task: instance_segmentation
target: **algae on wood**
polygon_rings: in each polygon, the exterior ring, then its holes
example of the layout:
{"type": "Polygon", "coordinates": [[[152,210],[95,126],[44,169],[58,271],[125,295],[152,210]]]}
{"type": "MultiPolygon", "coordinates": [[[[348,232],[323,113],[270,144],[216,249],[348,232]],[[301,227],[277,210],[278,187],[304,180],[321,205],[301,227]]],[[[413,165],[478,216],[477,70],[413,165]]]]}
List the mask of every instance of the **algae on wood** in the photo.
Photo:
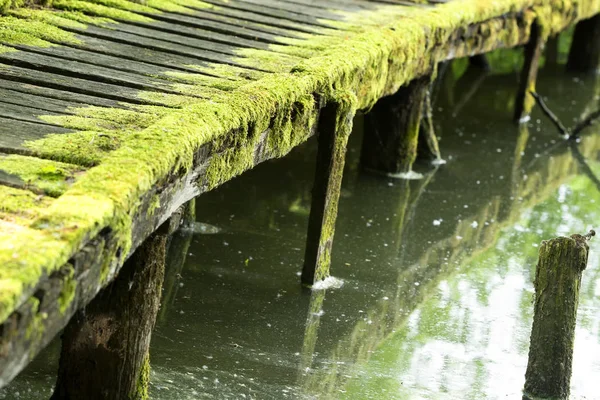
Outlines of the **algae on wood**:
{"type": "Polygon", "coordinates": [[[585,241],[595,234],[592,230],[585,236],[575,234],[570,237],[560,237],[541,243],[534,284],[535,294],[534,316],[523,400],[552,399],[567,399],[569,395],[576,318],[582,273],[587,265],[589,247],[585,241]]]}

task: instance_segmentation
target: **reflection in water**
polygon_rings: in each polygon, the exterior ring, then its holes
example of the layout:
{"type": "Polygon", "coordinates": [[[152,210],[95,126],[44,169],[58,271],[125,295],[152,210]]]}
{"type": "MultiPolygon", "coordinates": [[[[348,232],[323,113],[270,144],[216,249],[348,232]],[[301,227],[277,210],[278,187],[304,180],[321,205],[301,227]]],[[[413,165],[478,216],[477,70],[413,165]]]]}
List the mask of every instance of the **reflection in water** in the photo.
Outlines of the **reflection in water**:
{"type": "MultiPolygon", "coordinates": [[[[212,234],[184,234],[167,275],[163,302],[151,348],[153,366],[151,390],[152,399],[246,398],[269,399],[476,399],[517,398],[523,386],[532,316],[533,275],[537,257],[537,243],[546,238],[586,231],[600,218],[600,193],[589,172],[600,177],[600,129],[592,128],[579,145],[580,159],[557,139],[556,131],[538,111],[526,127],[518,128],[510,124],[516,77],[512,75],[487,75],[466,101],[464,95],[472,83],[460,81],[461,65],[448,67],[446,84],[438,85],[434,109],[442,153],[448,163],[434,171],[422,166],[426,178],[418,181],[390,180],[359,173],[360,119],[350,145],[333,252],[332,274],[344,281],[343,287],[306,293],[299,285],[315,152],[314,142],[290,154],[287,158],[264,165],[197,200],[197,219],[220,229],[212,234]],[[580,168],[583,159],[590,171],[580,168]]],[[[594,378],[600,371],[600,306],[600,244],[592,240],[588,267],[583,276],[575,348],[571,398],[595,398],[594,378]]],[[[598,102],[598,86],[587,80],[550,72],[541,75],[538,87],[564,122],[579,118],[583,110],[598,102]]],[[[53,345],[1,395],[0,399],[45,399],[54,379],[57,348],[53,345]]]]}

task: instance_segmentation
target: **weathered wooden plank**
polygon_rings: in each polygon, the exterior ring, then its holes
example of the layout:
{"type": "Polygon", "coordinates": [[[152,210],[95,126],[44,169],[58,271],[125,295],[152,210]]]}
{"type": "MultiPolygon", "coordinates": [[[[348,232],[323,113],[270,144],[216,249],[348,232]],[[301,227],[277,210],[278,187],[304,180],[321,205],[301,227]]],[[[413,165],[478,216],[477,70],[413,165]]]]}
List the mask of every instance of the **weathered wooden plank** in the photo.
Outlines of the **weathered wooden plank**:
{"type": "Polygon", "coordinates": [[[271,8],[237,1],[209,0],[205,0],[205,2],[226,8],[250,12],[261,15],[288,20],[298,23],[310,25],[318,27],[329,28],[327,25],[320,23],[316,17],[303,15],[297,13],[280,10],[276,10],[271,8]]]}
{"type": "Polygon", "coordinates": [[[138,95],[139,90],[114,84],[93,81],[65,75],[59,75],[47,72],[14,66],[0,65],[0,78],[7,80],[12,80],[24,83],[47,87],[77,93],[136,104],[168,105],[159,103],[147,101],[139,98],[138,95]]]}
{"type": "MultiPolygon", "coordinates": [[[[125,108],[125,106],[117,101],[63,90],[55,89],[17,81],[6,80],[0,78],[0,88],[13,92],[35,97],[42,103],[50,105],[56,100],[61,104],[65,101],[69,103],[78,104],[79,106],[86,105],[102,106],[107,107],[125,108]]],[[[13,99],[19,98],[16,94],[13,99]]]]}
{"type": "Polygon", "coordinates": [[[178,93],[171,89],[170,83],[140,75],[123,71],[86,62],[70,60],[55,56],[47,55],[39,53],[32,53],[25,51],[0,53],[0,63],[71,77],[79,78],[87,80],[112,84],[121,87],[126,87],[141,90],[158,91],[175,94],[178,93]]]}
{"type": "MultiPolygon", "coordinates": [[[[302,25],[293,23],[289,21],[282,22],[272,18],[265,17],[260,20],[245,18],[236,18],[215,12],[218,8],[213,8],[209,9],[195,9],[192,15],[200,20],[208,20],[227,24],[250,29],[254,31],[262,32],[275,36],[275,40],[279,37],[297,38],[298,27],[302,28],[302,25]]],[[[248,13],[239,13],[243,15],[248,13]]]]}
{"type": "Polygon", "coordinates": [[[318,0],[280,0],[279,2],[288,4],[297,8],[304,6],[308,6],[319,9],[352,11],[369,10],[375,9],[376,5],[363,1],[339,0],[329,0],[325,2],[318,0]]]}
{"type": "Polygon", "coordinates": [[[23,106],[37,109],[40,114],[44,113],[48,111],[58,114],[72,114],[68,109],[70,107],[81,107],[81,103],[77,103],[37,96],[30,94],[12,90],[4,89],[0,87],[0,108],[1,110],[4,104],[9,104],[23,106]]]}
{"type": "Polygon", "coordinates": [[[44,111],[34,108],[22,105],[17,105],[0,101],[0,117],[11,119],[42,124],[47,124],[49,123],[39,118],[40,115],[63,115],[62,113],[58,113],[53,111],[44,111]]]}
{"type": "MultiPolygon", "coordinates": [[[[275,34],[271,34],[245,27],[208,19],[201,19],[180,14],[172,14],[166,13],[164,14],[149,14],[146,16],[150,16],[159,21],[164,21],[174,26],[185,26],[198,29],[195,35],[209,41],[232,45],[236,45],[236,38],[240,42],[239,46],[250,47],[258,46],[258,43],[269,44],[273,44],[280,43],[275,34]]],[[[147,24],[154,25],[154,22],[147,24]]]]}
{"type": "Polygon", "coordinates": [[[311,6],[299,7],[297,5],[281,2],[274,0],[236,0],[236,3],[244,3],[259,6],[265,9],[271,9],[274,13],[282,12],[286,12],[322,19],[339,20],[343,20],[344,18],[338,14],[311,6]]]}
{"type": "Polygon", "coordinates": [[[317,33],[318,28],[312,25],[308,25],[294,22],[289,20],[268,16],[247,11],[245,11],[224,7],[216,7],[206,10],[201,9],[197,10],[207,16],[213,15],[218,18],[224,17],[228,20],[248,21],[285,29],[292,31],[307,33],[317,33]]]}
{"type": "Polygon", "coordinates": [[[84,171],[80,166],[59,162],[31,157],[12,154],[12,155],[0,153],[0,185],[5,185],[53,197],[61,195],[84,171]]]}
{"type": "Polygon", "coordinates": [[[70,130],[60,127],[47,124],[32,123],[19,120],[0,117],[0,151],[12,153],[17,152],[31,153],[26,148],[22,146],[25,141],[40,139],[50,134],[63,133],[68,133],[70,130]]]}

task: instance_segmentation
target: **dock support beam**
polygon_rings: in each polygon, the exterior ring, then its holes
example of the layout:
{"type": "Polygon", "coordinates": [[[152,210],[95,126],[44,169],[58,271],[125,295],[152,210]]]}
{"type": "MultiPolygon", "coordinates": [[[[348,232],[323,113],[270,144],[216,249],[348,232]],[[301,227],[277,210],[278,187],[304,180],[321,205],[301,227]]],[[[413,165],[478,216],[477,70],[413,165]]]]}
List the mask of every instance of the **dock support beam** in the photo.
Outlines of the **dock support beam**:
{"type": "Polygon", "coordinates": [[[154,326],[160,302],[164,274],[165,250],[167,239],[166,228],[167,222],[146,240],[128,260],[116,279],[106,288],[82,311],[78,312],[67,326],[62,337],[62,346],[57,383],[52,400],[94,399],[139,400],[148,399],[149,363],[149,349],[151,333],[154,326]]]}
{"type": "Polygon", "coordinates": [[[414,80],[406,86],[399,89],[394,95],[382,98],[378,101],[370,112],[365,115],[365,131],[361,155],[361,162],[364,169],[381,174],[393,177],[404,177],[412,171],[412,166],[417,156],[418,141],[423,105],[431,79],[428,75],[414,80]]]}
{"type": "Polygon", "coordinates": [[[514,121],[518,123],[526,122],[529,118],[532,109],[535,103],[535,101],[530,92],[535,90],[535,86],[540,59],[544,44],[540,24],[535,20],[531,27],[530,37],[529,41],[525,46],[525,58],[523,68],[521,73],[515,106],[514,115],[514,121]]]}
{"type": "Polygon", "coordinates": [[[577,25],[574,33],[567,64],[567,70],[575,72],[600,72],[600,13],[592,18],[580,21],[577,25]]]}
{"type": "Polygon", "coordinates": [[[586,268],[589,248],[586,242],[592,235],[592,231],[587,236],[573,235],[569,237],[560,237],[547,241],[543,241],[539,249],[539,256],[534,283],[535,291],[534,315],[525,384],[522,400],[545,399],[567,399],[569,395],[573,349],[579,293],[583,269],[586,268]]]}
{"type": "Polygon", "coordinates": [[[337,96],[336,101],[327,104],[320,114],[318,126],[318,143],[317,160],[309,220],[304,263],[301,278],[303,284],[310,286],[316,282],[325,278],[329,275],[329,268],[331,261],[331,252],[346,153],[347,141],[352,129],[356,103],[355,96],[350,93],[343,93],[337,96]]]}

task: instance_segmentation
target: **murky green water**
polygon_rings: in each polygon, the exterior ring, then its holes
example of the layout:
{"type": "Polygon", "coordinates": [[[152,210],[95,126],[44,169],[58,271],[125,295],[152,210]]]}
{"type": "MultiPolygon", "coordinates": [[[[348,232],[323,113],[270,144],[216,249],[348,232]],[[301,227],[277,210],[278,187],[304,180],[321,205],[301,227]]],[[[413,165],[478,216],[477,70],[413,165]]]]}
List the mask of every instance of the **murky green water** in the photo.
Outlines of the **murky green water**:
{"type": "MultiPolygon", "coordinates": [[[[179,234],[173,241],[163,300],[151,347],[153,399],[338,399],[485,399],[518,398],[523,387],[532,318],[533,280],[538,244],[541,240],[600,227],[600,190],[542,115],[535,113],[526,130],[510,124],[516,80],[515,74],[483,77],[468,72],[458,80],[450,78],[437,89],[436,118],[443,154],[448,163],[434,171],[423,165],[418,168],[426,177],[418,181],[399,181],[362,174],[358,167],[361,121],[351,141],[334,246],[332,274],[344,282],[341,288],[307,292],[299,284],[315,156],[314,142],[300,148],[284,159],[267,163],[197,200],[197,220],[216,227],[193,235],[179,234]],[[175,253],[187,254],[183,266],[175,253]]],[[[572,399],[599,399],[596,380],[600,373],[600,239],[592,240],[588,269],[584,272],[578,318],[572,384],[572,399]]],[[[549,105],[568,124],[599,104],[600,82],[546,71],[540,77],[539,92],[549,96],[549,105]]],[[[9,387],[0,392],[0,399],[45,399],[52,391],[59,344],[55,342],[9,387]]],[[[600,128],[591,129],[578,147],[594,174],[600,175],[600,128]]]]}

